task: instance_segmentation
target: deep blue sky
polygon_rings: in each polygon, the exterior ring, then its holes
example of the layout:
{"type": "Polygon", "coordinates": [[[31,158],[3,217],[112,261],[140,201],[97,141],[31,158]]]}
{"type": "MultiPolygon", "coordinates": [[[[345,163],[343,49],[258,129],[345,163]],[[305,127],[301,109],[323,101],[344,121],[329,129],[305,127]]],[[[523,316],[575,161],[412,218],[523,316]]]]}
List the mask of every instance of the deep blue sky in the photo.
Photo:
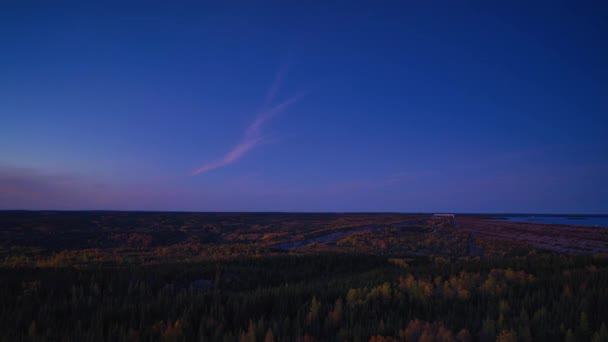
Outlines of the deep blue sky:
{"type": "Polygon", "coordinates": [[[78,209],[260,211],[399,211],[608,213],[608,6],[603,1],[498,2],[412,1],[328,5],[324,2],[276,3],[231,2],[227,5],[196,3],[177,6],[133,2],[125,4],[18,2],[0,4],[0,209],[78,209]]]}

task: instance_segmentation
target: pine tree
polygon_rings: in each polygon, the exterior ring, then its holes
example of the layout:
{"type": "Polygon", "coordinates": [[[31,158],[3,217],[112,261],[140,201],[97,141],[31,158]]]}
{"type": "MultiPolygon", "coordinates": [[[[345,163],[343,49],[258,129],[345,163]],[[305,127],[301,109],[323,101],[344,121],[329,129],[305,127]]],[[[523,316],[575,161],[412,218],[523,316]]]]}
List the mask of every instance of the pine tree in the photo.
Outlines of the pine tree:
{"type": "Polygon", "coordinates": [[[496,337],[496,326],[495,321],[488,318],[483,322],[482,327],[480,333],[480,341],[485,342],[494,342],[494,341],[496,337]]]}
{"type": "Polygon", "coordinates": [[[573,329],[568,329],[566,333],[564,338],[564,342],[576,342],[577,340],[572,330],[573,329]]]}
{"type": "Polygon", "coordinates": [[[249,342],[256,342],[256,327],[252,320],[250,320],[249,323],[248,330],[246,336],[246,341],[249,342]]]}
{"type": "Polygon", "coordinates": [[[580,330],[582,334],[585,338],[588,338],[590,335],[590,329],[589,322],[587,316],[588,315],[584,312],[581,312],[579,324],[580,330]]]}
{"type": "Polygon", "coordinates": [[[271,328],[268,328],[268,329],[265,336],[264,341],[265,342],[274,342],[274,336],[271,328]]]}

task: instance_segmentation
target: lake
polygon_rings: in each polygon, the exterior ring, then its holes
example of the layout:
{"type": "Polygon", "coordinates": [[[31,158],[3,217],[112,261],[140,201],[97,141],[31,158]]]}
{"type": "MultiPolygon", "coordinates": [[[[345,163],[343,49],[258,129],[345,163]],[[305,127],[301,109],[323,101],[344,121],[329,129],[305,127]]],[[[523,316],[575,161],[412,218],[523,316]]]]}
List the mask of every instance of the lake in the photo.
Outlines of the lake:
{"type": "MultiPolygon", "coordinates": [[[[274,247],[279,249],[286,250],[293,248],[301,247],[313,243],[329,243],[334,242],[338,240],[346,235],[358,232],[374,230],[385,229],[390,228],[390,225],[384,225],[380,226],[365,226],[348,229],[336,232],[330,233],[307,239],[302,240],[283,243],[275,245],[274,247]]],[[[419,222],[416,220],[408,221],[396,223],[392,225],[393,227],[400,228],[410,227],[415,225],[419,222]]]]}
{"type": "Polygon", "coordinates": [[[511,216],[501,216],[500,218],[507,221],[512,222],[536,223],[547,224],[575,225],[586,226],[608,227],[608,216],[554,216],[532,215],[515,215],[511,216]]]}
{"type": "Polygon", "coordinates": [[[303,240],[284,243],[273,246],[278,249],[287,250],[294,248],[301,247],[315,242],[320,243],[326,243],[338,240],[340,238],[348,234],[369,230],[374,230],[388,228],[384,226],[362,226],[364,227],[359,227],[342,231],[326,234],[312,238],[307,239],[303,240]]]}

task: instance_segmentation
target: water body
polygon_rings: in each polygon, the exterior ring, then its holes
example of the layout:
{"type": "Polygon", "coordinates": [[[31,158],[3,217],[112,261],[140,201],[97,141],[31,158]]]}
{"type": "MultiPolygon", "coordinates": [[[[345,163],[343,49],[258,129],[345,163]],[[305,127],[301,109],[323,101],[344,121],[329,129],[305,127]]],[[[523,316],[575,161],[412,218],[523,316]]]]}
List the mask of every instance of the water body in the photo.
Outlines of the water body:
{"type": "MultiPolygon", "coordinates": [[[[347,235],[350,234],[363,231],[370,231],[391,228],[391,226],[379,225],[371,225],[367,226],[363,226],[332,233],[326,234],[312,238],[307,239],[298,241],[284,243],[273,246],[278,249],[287,250],[294,248],[301,247],[313,243],[329,243],[334,242],[347,235]]],[[[392,227],[401,228],[409,227],[415,225],[419,222],[414,220],[413,221],[409,221],[397,223],[393,224],[392,227]]]]}
{"type": "Polygon", "coordinates": [[[274,247],[279,249],[286,250],[293,248],[301,247],[313,243],[327,243],[335,241],[346,235],[353,233],[358,232],[369,230],[376,230],[385,228],[389,228],[385,226],[365,226],[323,235],[312,238],[307,239],[293,242],[289,242],[276,245],[274,247]]]}
{"type": "Polygon", "coordinates": [[[512,222],[534,223],[549,224],[574,225],[602,227],[608,227],[608,216],[554,216],[532,215],[514,215],[512,216],[501,216],[500,218],[507,221],[512,222]]]}

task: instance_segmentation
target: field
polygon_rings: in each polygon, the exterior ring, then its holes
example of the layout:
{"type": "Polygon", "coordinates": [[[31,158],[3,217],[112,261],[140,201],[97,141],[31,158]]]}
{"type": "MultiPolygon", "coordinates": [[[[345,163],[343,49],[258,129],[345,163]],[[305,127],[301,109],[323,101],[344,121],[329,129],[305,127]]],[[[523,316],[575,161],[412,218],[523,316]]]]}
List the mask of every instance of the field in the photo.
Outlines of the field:
{"type": "Polygon", "coordinates": [[[109,341],[161,340],[168,341],[472,341],[608,341],[608,229],[504,222],[476,216],[437,218],[427,214],[205,213],[108,212],[48,212],[0,211],[0,340],[109,341]]]}

